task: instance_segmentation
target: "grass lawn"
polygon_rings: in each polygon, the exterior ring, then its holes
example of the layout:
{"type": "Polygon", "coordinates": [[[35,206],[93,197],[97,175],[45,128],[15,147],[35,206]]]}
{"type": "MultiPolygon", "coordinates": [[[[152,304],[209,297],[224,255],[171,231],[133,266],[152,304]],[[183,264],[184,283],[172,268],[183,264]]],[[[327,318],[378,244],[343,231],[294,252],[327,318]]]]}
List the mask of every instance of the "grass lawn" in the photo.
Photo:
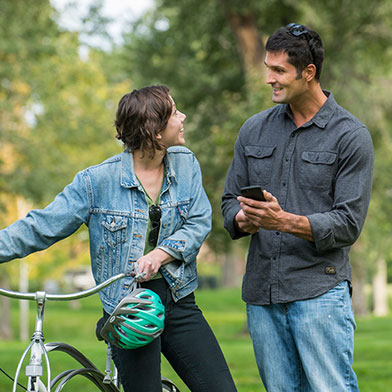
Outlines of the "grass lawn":
{"type": "MultiPolygon", "coordinates": [[[[245,305],[241,302],[239,289],[220,289],[218,290],[201,290],[196,293],[197,301],[211,325],[220,343],[231,370],[239,392],[254,392],[264,391],[259,378],[254,359],[252,345],[246,330],[245,305]]],[[[72,307],[69,303],[47,301],[46,305],[44,329],[46,341],[64,341],[78,348],[103,371],[105,364],[105,345],[95,340],[95,324],[101,313],[98,296],[74,302],[72,307]]],[[[357,327],[355,345],[355,367],[362,392],[392,391],[392,316],[380,318],[370,317],[357,320],[357,327]]],[[[0,367],[13,375],[20,357],[27,344],[15,340],[8,342],[0,341],[0,367]]],[[[51,353],[52,376],[69,367],[75,367],[75,362],[61,353],[51,353]]],[[[189,391],[173,371],[168,363],[163,358],[162,373],[173,380],[183,392],[189,391]]],[[[83,387],[83,392],[97,391],[83,380],[79,378],[63,391],[74,391],[83,387]]],[[[8,392],[12,390],[12,383],[0,372],[0,392],[8,392]]],[[[18,310],[17,301],[13,300],[13,322],[16,337],[18,333],[18,310]]],[[[34,329],[35,309],[30,304],[30,330],[34,329]]]]}

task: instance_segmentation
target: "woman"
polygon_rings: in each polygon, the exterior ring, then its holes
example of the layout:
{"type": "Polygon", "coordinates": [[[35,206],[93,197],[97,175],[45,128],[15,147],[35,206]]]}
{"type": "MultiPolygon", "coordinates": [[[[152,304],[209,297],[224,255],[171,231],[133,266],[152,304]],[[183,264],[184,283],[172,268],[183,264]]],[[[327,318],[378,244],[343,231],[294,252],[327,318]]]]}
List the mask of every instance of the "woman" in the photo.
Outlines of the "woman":
{"type": "MultiPolygon", "coordinates": [[[[185,146],[183,125],[186,116],[178,110],[166,86],[150,86],[126,94],[119,102],[115,123],[118,137],[125,145],[124,152],[77,174],[74,180],[43,210],[32,210],[26,217],[0,232],[0,261],[7,261],[47,247],[57,241],[70,235],[84,223],[89,227],[91,260],[94,279],[99,283],[120,272],[138,272],[145,275],[138,280],[142,287],[150,289],[159,295],[166,311],[164,332],[149,344],[133,350],[113,347],[113,356],[125,391],[150,392],[161,391],[160,358],[161,351],[191,391],[225,392],[236,390],[227,365],[216,339],[195,302],[193,293],[197,286],[196,257],[202,244],[211,228],[211,208],[202,185],[200,167],[194,155],[185,146]]],[[[132,283],[132,278],[124,278],[100,292],[106,320],[127,293],[132,283]]]]}

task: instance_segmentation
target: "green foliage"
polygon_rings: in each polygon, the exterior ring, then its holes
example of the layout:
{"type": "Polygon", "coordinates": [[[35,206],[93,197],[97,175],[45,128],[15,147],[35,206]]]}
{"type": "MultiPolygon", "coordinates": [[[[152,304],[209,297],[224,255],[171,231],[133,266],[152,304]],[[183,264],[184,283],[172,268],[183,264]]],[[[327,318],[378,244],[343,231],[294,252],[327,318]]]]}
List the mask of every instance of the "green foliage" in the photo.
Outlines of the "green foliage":
{"type": "MultiPolygon", "coordinates": [[[[88,57],[82,59],[79,54],[80,44],[77,33],[61,32],[54,20],[57,15],[48,0],[30,1],[27,7],[26,2],[5,0],[1,2],[0,24],[2,31],[0,42],[0,115],[2,119],[0,138],[12,146],[13,159],[1,176],[3,187],[10,193],[19,194],[37,203],[48,202],[71,180],[78,170],[99,162],[122,149],[114,142],[113,118],[117,103],[124,90],[128,88],[128,83],[123,81],[115,83],[107,80],[99,51],[90,50],[88,57]]],[[[99,17],[100,4],[96,3],[85,18],[85,34],[94,32],[105,33],[104,25],[107,19],[99,17]]]]}
{"type": "MultiPolygon", "coordinates": [[[[0,143],[1,147],[7,142],[17,139],[17,134],[21,131],[24,121],[24,107],[31,94],[31,89],[28,81],[31,75],[32,65],[40,62],[54,52],[54,42],[57,32],[57,27],[51,18],[53,11],[48,0],[29,1],[27,6],[26,1],[18,0],[14,1],[4,0],[0,4],[0,143]]],[[[9,188],[6,180],[0,177],[0,189],[9,188]]],[[[5,163],[3,156],[0,160],[0,170],[5,163]]]]}
{"type": "Polygon", "coordinates": [[[26,77],[29,73],[30,65],[53,53],[54,48],[54,44],[53,40],[57,33],[57,27],[51,17],[54,13],[48,0],[37,0],[28,2],[21,0],[2,0],[0,7],[0,55],[2,60],[0,64],[0,77],[2,80],[2,87],[9,92],[13,92],[5,82],[4,78],[11,83],[14,77],[26,77]]]}
{"type": "MultiPolygon", "coordinates": [[[[8,214],[7,221],[19,219],[21,211],[15,211],[14,198],[21,197],[28,200],[36,207],[44,206],[71,181],[77,171],[98,163],[123,149],[115,140],[113,123],[117,102],[129,87],[129,81],[125,79],[109,80],[110,67],[105,67],[104,59],[106,55],[98,50],[90,49],[87,55],[81,56],[78,33],[63,32],[55,22],[57,15],[48,0],[30,1],[18,1],[3,0],[0,5],[1,34],[0,39],[0,151],[0,189],[3,193],[1,203],[8,214]]],[[[42,276],[59,277],[70,263],[84,263],[89,251],[85,243],[77,236],[72,240],[63,242],[44,252],[29,257],[30,279],[42,276]],[[50,268],[42,268],[43,264],[51,264],[50,268]]],[[[90,22],[90,32],[94,31],[99,7],[98,2],[85,19],[90,22]]],[[[17,270],[19,264],[14,264],[3,268],[17,270]]]]}
{"type": "MultiPolygon", "coordinates": [[[[11,172],[13,189],[25,195],[36,202],[51,200],[73,177],[77,171],[96,163],[121,150],[114,140],[113,115],[119,96],[115,94],[115,86],[109,85],[103,72],[95,60],[87,62],[80,59],[78,53],[78,42],[73,35],[64,34],[59,41],[57,52],[37,68],[34,83],[34,94],[30,106],[39,105],[41,112],[35,114],[35,123],[31,131],[19,139],[15,146],[19,159],[16,170],[20,175],[11,172]],[[50,178],[49,183],[44,180],[50,178]]],[[[94,60],[94,52],[90,55],[94,60]]]]}
{"type": "MultiPolygon", "coordinates": [[[[231,252],[232,243],[223,227],[220,206],[225,177],[232,157],[234,141],[243,122],[252,114],[271,106],[270,92],[261,77],[247,75],[236,37],[228,15],[242,16],[251,15],[263,41],[280,26],[293,21],[311,26],[321,34],[325,47],[326,59],[321,80],[323,87],[332,91],[340,104],[359,117],[370,128],[376,152],[373,195],[368,217],[355,258],[354,263],[367,262],[370,272],[372,262],[381,255],[391,262],[391,223],[392,192],[390,183],[392,118],[389,101],[392,78],[392,3],[385,0],[376,0],[370,5],[364,0],[301,1],[211,0],[157,0],[155,8],[133,26],[123,45],[106,52],[90,48],[88,56],[80,57],[81,34],[63,31],[54,23],[58,16],[47,0],[26,1],[18,0],[2,0],[0,4],[0,145],[0,191],[22,196],[41,206],[51,200],[72,178],[77,171],[121,150],[114,140],[113,118],[118,100],[131,89],[158,83],[168,84],[179,108],[187,114],[185,128],[187,143],[196,154],[202,166],[204,184],[213,207],[213,229],[208,242],[217,253],[231,252]],[[2,152],[5,147],[11,147],[8,157],[2,152]]],[[[107,20],[100,11],[101,2],[95,2],[86,16],[80,33],[105,35],[107,20]]],[[[52,257],[61,264],[72,252],[67,248],[52,257]]],[[[0,200],[0,208],[9,209],[7,202],[0,200]]]]}

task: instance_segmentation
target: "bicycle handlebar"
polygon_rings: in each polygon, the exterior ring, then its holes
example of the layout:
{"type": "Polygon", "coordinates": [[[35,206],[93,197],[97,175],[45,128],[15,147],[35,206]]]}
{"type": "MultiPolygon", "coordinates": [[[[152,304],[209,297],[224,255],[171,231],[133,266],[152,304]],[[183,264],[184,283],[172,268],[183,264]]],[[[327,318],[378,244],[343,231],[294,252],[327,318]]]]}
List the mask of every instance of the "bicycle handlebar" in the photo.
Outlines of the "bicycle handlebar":
{"type": "MultiPolygon", "coordinates": [[[[45,292],[39,291],[32,293],[24,293],[7,290],[0,288],[0,295],[18,299],[35,300],[39,297],[44,297],[48,300],[57,300],[59,301],[74,300],[87,297],[94,294],[116,281],[125,277],[131,277],[131,273],[120,273],[89,289],[79,292],[67,294],[46,294],[45,292]]],[[[145,275],[145,272],[137,275],[132,279],[137,279],[145,275]]]]}

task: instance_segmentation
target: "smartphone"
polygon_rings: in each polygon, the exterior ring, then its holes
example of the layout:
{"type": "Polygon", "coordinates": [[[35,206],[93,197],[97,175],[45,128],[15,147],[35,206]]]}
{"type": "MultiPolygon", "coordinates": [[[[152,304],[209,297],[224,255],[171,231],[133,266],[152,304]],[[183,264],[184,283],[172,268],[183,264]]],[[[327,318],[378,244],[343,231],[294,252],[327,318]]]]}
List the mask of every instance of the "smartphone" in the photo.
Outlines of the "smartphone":
{"type": "Polygon", "coordinates": [[[259,201],[266,201],[266,200],[263,194],[262,188],[259,186],[249,186],[241,188],[241,193],[243,197],[250,198],[259,201]]]}

